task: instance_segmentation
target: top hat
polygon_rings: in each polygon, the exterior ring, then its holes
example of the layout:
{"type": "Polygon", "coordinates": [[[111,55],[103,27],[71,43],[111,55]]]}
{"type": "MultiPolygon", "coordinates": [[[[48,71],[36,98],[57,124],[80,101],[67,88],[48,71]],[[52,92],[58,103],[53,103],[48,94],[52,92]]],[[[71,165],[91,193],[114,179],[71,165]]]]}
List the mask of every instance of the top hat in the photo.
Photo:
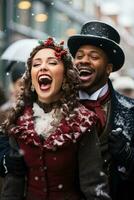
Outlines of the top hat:
{"type": "Polygon", "coordinates": [[[75,55],[80,46],[85,45],[93,45],[100,48],[104,50],[109,58],[111,63],[113,64],[113,71],[116,71],[120,69],[123,65],[125,60],[125,56],[123,51],[119,45],[120,41],[120,36],[118,32],[111,26],[105,23],[98,21],[92,21],[87,23],[82,26],[81,33],[73,36],[69,37],[68,42],[68,46],[69,50],[73,57],[75,57],[75,55]]]}

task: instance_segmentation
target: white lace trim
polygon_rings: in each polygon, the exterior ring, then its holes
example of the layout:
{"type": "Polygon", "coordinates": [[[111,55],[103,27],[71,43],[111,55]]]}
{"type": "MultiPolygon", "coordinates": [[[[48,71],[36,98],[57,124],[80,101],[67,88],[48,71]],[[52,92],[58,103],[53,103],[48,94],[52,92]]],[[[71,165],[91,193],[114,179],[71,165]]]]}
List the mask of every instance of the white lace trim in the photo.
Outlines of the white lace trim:
{"type": "Polygon", "coordinates": [[[40,135],[44,136],[44,138],[47,138],[56,128],[60,121],[62,117],[61,113],[59,109],[57,110],[54,109],[50,112],[49,113],[45,113],[41,107],[36,103],[33,104],[33,109],[34,115],[33,113],[35,128],[35,130],[39,136],[40,135]]]}

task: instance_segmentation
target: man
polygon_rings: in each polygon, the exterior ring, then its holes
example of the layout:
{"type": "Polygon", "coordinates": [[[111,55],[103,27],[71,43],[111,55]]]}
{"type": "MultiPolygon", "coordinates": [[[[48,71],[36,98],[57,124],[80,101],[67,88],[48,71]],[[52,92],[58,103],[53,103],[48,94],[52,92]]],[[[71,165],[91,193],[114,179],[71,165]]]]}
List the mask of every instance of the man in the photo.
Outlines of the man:
{"type": "MultiPolygon", "coordinates": [[[[81,82],[81,89],[79,93],[80,100],[84,105],[90,109],[94,110],[97,114],[99,118],[98,125],[98,134],[100,143],[101,153],[103,160],[103,168],[108,176],[109,180],[110,189],[110,193],[113,200],[132,200],[134,184],[134,180],[130,180],[127,173],[131,171],[132,167],[130,167],[134,159],[133,152],[131,148],[131,139],[134,132],[134,101],[118,93],[113,89],[112,84],[109,78],[110,73],[119,70],[123,66],[125,58],[124,53],[122,49],[119,45],[120,41],[120,36],[116,29],[109,25],[105,23],[98,21],[92,21],[83,25],[81,30],[81,34],[76,35],[72,36],[68,39],[68,47],[74,59],[74,64],[78,71],[81,82]]],[[[90,157],[90,151],[89,154],[90,157]]],[[[86,165],[85,168],[86,171],[86,165]]]]}

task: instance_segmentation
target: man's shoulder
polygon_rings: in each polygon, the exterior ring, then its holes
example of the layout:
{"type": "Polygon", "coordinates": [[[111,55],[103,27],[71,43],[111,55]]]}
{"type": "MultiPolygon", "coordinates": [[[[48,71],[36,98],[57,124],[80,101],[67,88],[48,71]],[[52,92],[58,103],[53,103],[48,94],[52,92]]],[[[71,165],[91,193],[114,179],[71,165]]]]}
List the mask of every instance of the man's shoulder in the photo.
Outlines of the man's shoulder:
{"type": "Polygon", "coordinates": [[[118,104],[124,106],[122,107],[130,108],[134,108],[134,99],[123,95],[119,93],[119,92],[114,89],[111,81],[108,82],[110,92],[112,97],[112,99],[114,99],[113,103],[114,102],[115,103],[116,102],[118,104]]]}
{"type": "Polygon", "coordinates": [[[118,102],[118,103],[124,107],[129,109],[134,108],[134,99],[131,98],[123,95],[119,93],[116,91],[115,90],[115,95],[118,102]]]}

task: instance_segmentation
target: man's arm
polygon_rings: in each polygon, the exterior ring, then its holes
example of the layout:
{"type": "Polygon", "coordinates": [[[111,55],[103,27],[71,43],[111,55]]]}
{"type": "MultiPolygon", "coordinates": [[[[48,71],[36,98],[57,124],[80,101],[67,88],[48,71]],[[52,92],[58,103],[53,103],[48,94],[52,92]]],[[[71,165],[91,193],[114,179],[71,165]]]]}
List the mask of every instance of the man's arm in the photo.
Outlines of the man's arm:
{"type": "Polygon", "coordinates": [[[108,178],[104,172],[102,168],[102,160],[99,143],[98,137],[95,131],[84,135],[80,143],[79,148],[79,153],[78,157],[79,161],[79,168],[80,186],[81,190],[85,198],[85,199],[90,200],[95,200],[93,199],[100,200],[111,200],[109,193],[108,178]]]}

